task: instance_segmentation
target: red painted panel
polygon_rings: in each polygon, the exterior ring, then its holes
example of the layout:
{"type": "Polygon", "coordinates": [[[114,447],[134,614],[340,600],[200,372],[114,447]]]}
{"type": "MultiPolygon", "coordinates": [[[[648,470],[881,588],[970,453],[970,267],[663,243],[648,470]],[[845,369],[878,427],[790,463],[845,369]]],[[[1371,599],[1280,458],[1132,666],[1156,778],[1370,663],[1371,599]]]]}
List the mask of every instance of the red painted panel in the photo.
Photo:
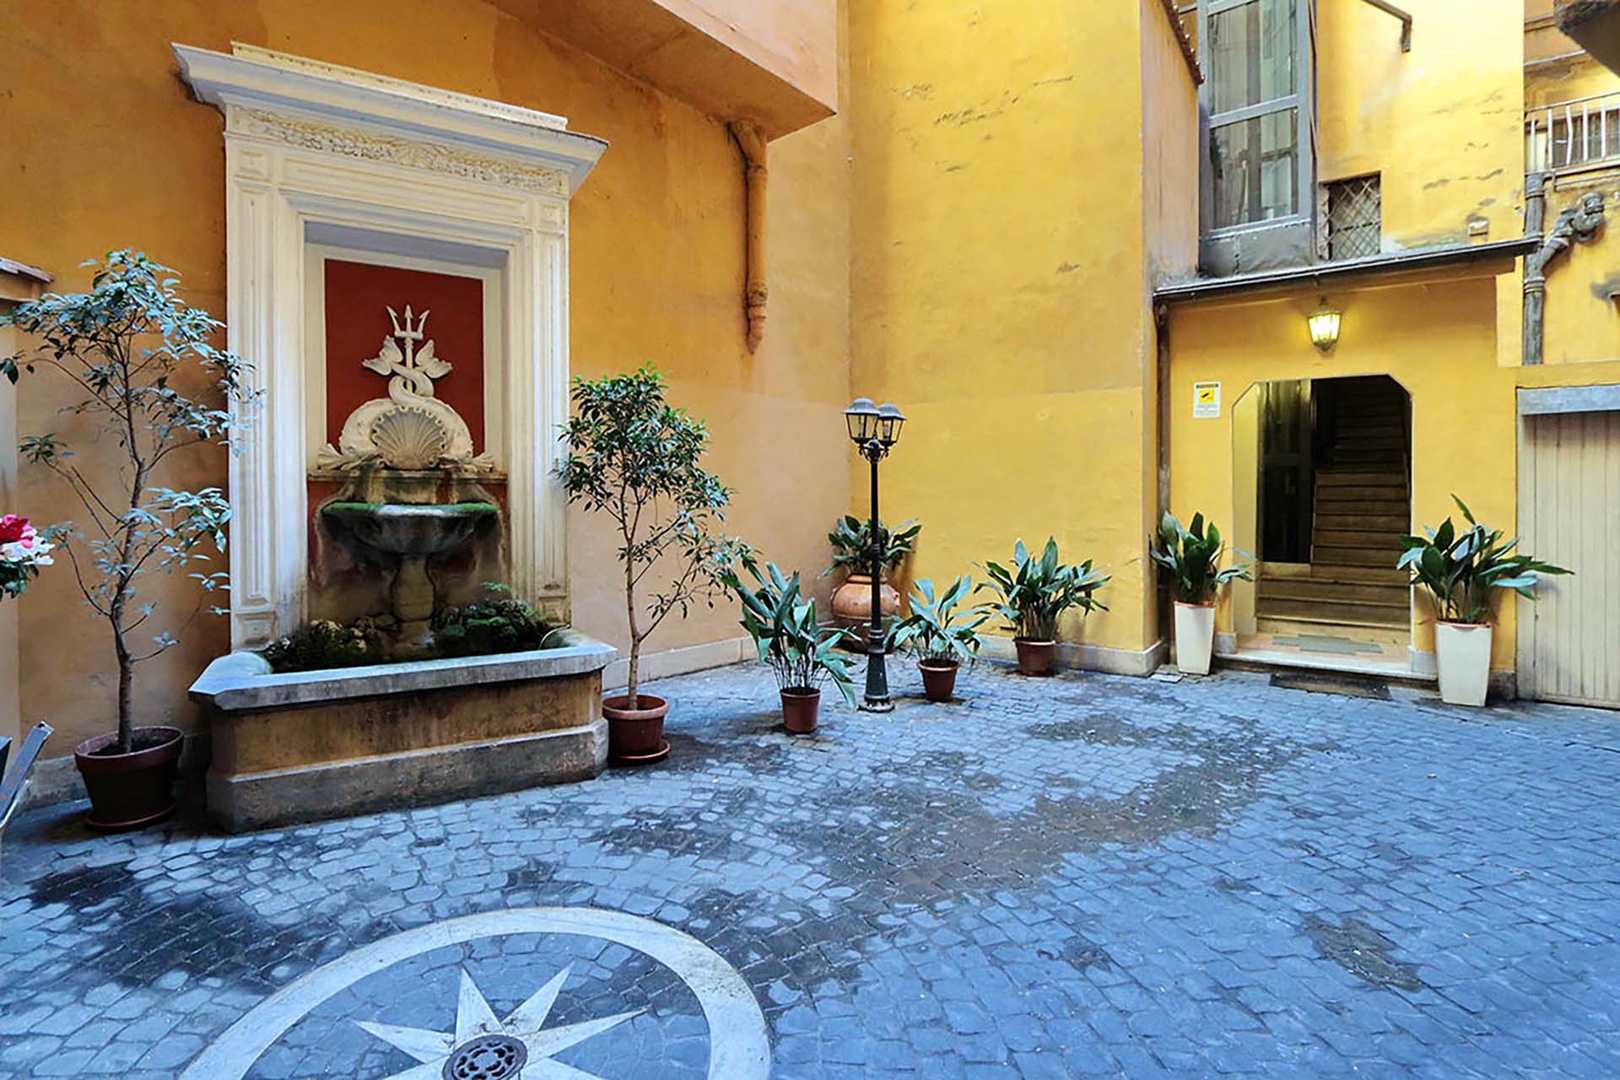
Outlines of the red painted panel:
{"type": "Polygon", "coordinates": [[[387,396],[388,379],[361,366],[363,361],[376,356],[393,328],[387,309],[391,307],[402,316],[408,304],[418,317],[428,310],[424,336],[434,341],[436,357],[452,364],[454,369],[434,382],[436,396],[455,409],[468,424],[476,453],[484,453],[484,347],[483,280],[476,278],[329,259],[325,263],[325,320],[328,442],[336,446],[345,419],[364,401],[387,396]]]}

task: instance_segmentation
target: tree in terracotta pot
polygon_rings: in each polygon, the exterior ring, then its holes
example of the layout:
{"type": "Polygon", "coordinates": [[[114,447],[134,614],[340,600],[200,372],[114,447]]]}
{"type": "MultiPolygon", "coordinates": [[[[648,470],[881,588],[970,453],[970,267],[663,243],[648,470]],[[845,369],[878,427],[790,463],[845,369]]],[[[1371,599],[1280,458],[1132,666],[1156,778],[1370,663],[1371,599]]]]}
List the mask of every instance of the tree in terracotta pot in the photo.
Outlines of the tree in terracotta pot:
{"type": "Polygon", "coordinates": [[[228,444],[236,428],[227,403],[252,403],[244,382],[246,367],[236,355],[209,344],[223,325],[182,300],[174,272],[138,252],[118,251],[95,263],[90,293],[52,294],[19,306],[0,322],[38,340],[38,350],[0,360],[0,372],[15,382],[22,370],[51,369],[74,385],[78,401],[64,411],[101,427],[99,445],[118,462],[117,470],[80,465],[64,439],[53,433],[25,437],[20,448],[23,458],[54,473],[73,494],[84,516],[55,530],[86,604],[109,628],[117,669],[117,730],[79,743],[74,755],[92,803],[88,823],[99,829],[133,828],[165,818],[174,810],[173,785],[183,735],[176,727],[137,725],[132,693],[137,667],[177,644],[175,619],[165,624],[159,604],[140,591],[146,575],[185,572],[208,593],[227,588],[227,574],[200,566],[224,549],[229,507],[219,487],[189,490],[166,487],[157,482],[178,453],[203,444],[228,444]],[[193,400],[186,388],[203,382],[208,401],[193,400]]]}
{"type": "Polygon", "coordinates": [[[810,734],[817,729],[822,684],[831,680],[850,706],[854,708],[853,659],[837,651],[837,645],[849,635],[846,630],[820,625],[814,599],[801,597],[800,575],[785,576],[774,564],[767,563],[763,573],[751,556],[739,559],[753,578],[753,586],[746,585],[734,571],[726,576],[727,587],[737,596],[743,608],[742,626],[753,641],[761,661],[770,667],[778,684],[786,730],[791,734],[810,734]]]}
{"type": "MultiPolygon", "coordinates": [[[[840,625],[853,631],[848,640],[864,649],[871,622],[872,584],[871,580],[872,550],[870,521],[847,515],[837,521],[827,538],[834,554],[824,576],[844,569],[846,580],[834,591],[831,601],[832,612],[840,625]]],[[[878,525],[878,552],[881,571],[880,592],[882,613],[887,617],[897,617],[901,608],[901,596],[888,582],[915,548],[922,525],[911,519],[892,530],[880,521],[878,525]]]]}
{"type": "Polygon", "coordinates": [[[971,577],[963,575],[937,596],[933,581],[925,578],[916,583],[909,598],[911,615],[896,626],[893,635],[894,646],[915,656],[923,681],[925,697],[932,702],[949,702],[953,696],[960,665],[975,658],[985,640],[978,629],[995,614],[982,605],[964,609],[959,606],[974,590],[971,577]]]}
{"type": "Polygon", "coordinates": [[[1150,555],[1154,562],[1169,572],[1175,597],[1174,612],[1176,659],[1179,670],[1186,674],[1205,675],[1209,674],[1213,649],[1215,606],[1220,590],[1232,580],[1253,580],[1247,564],[1238,563],[1222,569],[1218,564],[1225,547],[1214,523],[1206,523],[1201,513],[1195,514],[1189,526],[1167,511],[1162,520],[1156,542],[1150,544],[1150,555]]]}
{"type": "Polygon", "coordinates": [[[1041,555],[1033,558],[1021,539],[1015,543],[1013,564],[1009,569],[991,561],[984,564],[989,580],[977,588],[993,590],[999,597],[996,610],[1013,631],[1020,673],[1042,677],[1052,673],[1061,616],[1070,611],[1108,610],[1094,596],[1112,578],[1094,569],[1091,559],[1076,566],[1062,563],[1055,538],[1050,538],[1041,555]]]}
{"type": "Polygon", "coordinates": [[[704,424],[666,402],[666,379],[649,365],[634,372],[592,379],[576,378],[571,388],[575,414],[564,429],[566,453],[557,470],[569,502],[608,516],[617,534],[630,646],[626,693],[604,699],[603,710],[609,722],[609,754],[616,760],[635,763],[657,760],[669,754],[662,728],[670,706],[664,699],[640,692],[640,658],[645,641],[676,611],[684,618],[694,603],[714,604],[730,566],[748,549],[738,539],[713,532],[722,520],[731,495],[719,478],[701,467],[710,437],[704,424]]]}
{"type": "Polygon", "coordinates": [[[1411,572],[1411,585],[1422,587],[1432,596],[1438,617],[1436,628],[1436,649],[1441,698],[1448,703],[1480,707],[1485,704],[1488,690],[1493,633],[1493,601],[1497,590],[1508,590],[1533,601],[1540,575],[1569,575],[1572,571],[1515,551],[1520,539],[1503,541],[1503,532],[1478,524],[1466,504],[1452,496],[1469,527],[1459,530],[1449,516],[1438,529],[1423,528],[1424,536],[1405,536],[1400,539],[1405,550],[1396,565],[1411,572]]]}

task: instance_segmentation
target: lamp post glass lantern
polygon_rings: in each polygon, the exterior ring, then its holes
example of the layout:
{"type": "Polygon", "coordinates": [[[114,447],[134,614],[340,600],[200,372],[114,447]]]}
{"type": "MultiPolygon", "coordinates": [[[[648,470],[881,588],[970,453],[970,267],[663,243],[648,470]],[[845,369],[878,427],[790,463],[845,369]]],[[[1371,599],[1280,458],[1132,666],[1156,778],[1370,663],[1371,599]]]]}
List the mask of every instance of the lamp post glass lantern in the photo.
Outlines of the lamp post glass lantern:
{"type": "Polygon", "coordinates": [[[858,398],[844,412],[849,436],[861,455],[871,464],[871,516],[869,526],[870,571],[872,584],[871,622],[867,637],[868,661],[863,710],[875,712],[892,712],[886,672],[886,635],[884,631],[881,599],[883,547],[879,532],[879,479],[878,464],[898,441],[905,418],[899,409],[890,402],[877,407],[870,398],[858,398]]]}

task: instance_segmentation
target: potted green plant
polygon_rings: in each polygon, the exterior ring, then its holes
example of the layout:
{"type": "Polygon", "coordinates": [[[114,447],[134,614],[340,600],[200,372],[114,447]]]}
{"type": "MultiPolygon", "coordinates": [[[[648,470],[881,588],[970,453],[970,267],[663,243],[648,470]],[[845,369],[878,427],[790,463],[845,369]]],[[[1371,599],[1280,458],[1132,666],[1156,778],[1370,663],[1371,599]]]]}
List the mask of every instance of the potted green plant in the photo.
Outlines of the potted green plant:
{"type": "Polygon", "coordinates": [[[1206,522],[1201,513],[1195,514],[1190,524],[1185,526],[1175,515],[1167,512],[1162,519],[1156,543],[1150,543],[1150,554],[1154,562],[1170,573],[1174,597],[1174,622],[1177,665],[1183,673],[1201,675],[1209,674],[1213,650],[1215,607],[1220,589],[1232,580],[1253,580],[1248,565],[1240,562],[1225,568],[1218,567],[1225,546],[1216,525],[1206,522]]]}
{"type": "Polygon", "coordinates": [[[1459,530],[1449,516],[1438,529],[1423,528],[1424,536],[1402,536],[1401,541],[1405,549],[1396,565],[1411,572],[1411,583],[1428,591],[1437,609],[1436,650],[1441,698],[1447,703],[1479,707],[1485,704],[1488,688],[1493,635],[1493,601],[1497,590],[1508,590],[1533,601],[1540,575],[1566,575],[1573,572],[1516,551],[1519,538],[1503,542],[1503,532],[1478,523],[1467,506],[1453,494],[1453,498],[1468,526],[1459,530]]]}
{"type": "MultiPolygon", "coordinates": [[[[842,570],[846,573],[845,581],[835,590],[831,599],[832,612],[839,625],[854,631],[849,639],[864,648],[871,621],[872,589],[871,573],[872,550],[870,521],[847,515],[837,521],[827,538],[834,554],[824,576],[842,570]]],[[[901,608],[900,595],[887,581],[915,549],[922,526],[912,519],[892,530],[880,521],[878,527],[881,611],[885,617],[897,617],[901,608]]]]}
{"type": "Polygon", "coordinates": [[[1090,559],[1077,566],[1062,564],[1055,538],[1050,538],[1041,555],[1033,558],[1020,538],[1015,545],[1012,568],[988,561],[984,567],[990,580],[979,585],[977,589],[991,589],[1000,597],[995,609],[1013,631],[1020,673],[1042,677],[1052,672],[1061,617],[1070,610],[1108,610],[1095,597],[1095,593],[1112,578],[1094,569],[1090,559]]]}
{"type": "Polygon", "coordinates": [[[198,444],[228,444],[235,428],[226,402],[249,403],[241,359],[209,343],[223,325],[181,299],[175,272],[134,251],[115,251],[95,263],[89,293],[53,294],[20,305],[0,322],[40,341],[38,351],[0,360],[0,371],[15,382],[21,369],[52,368],[76,386],[80,400],[65,411],[102,425],[109,436],[99,444],[118,457],[120,469],[80,468],[65,440],[54,433],[29,436],[20,445],[24,459],[49,469],[67,485],[84,511],[82,528],[67,522],[58,531],[85,602],[110,628],[117,673],[117,730],[80,742],[74,756],[92,803],[88,824],[106,830],[139,827],[173,813],[173,783],[182,743],[178,728],[136,725],[132,691],[137,667],[179,643],[173,628],[157,632],[160,605],[139,593],[141,580],[148,574],[184,572],[208,592],[227,588],[228,575],[198,567],[224,548],[229,509],[225,494],[217,486],[188,491],[157,483],[172,456],[198,444]],[[195,368],[204,372],[212,401],[194,400],[180,387],[193,384],[195,368]]]}
{"type": "Polygon", "coordinates": [[[723,576],[746,547],[734,538],[715,534],[731,495],[719,478],[701,467],[710,436],[704,424],[666,402],[666,380],[650,364],[630,373],[592,379],[576,378],[571,386],[575,413],[563,431],[566,453],[557,470],[569,502],[607,516],[615,529],[623,577],[629,644],[627,692],[603,699],[603,711],[609,723],[609,753],[616,760],[636,763],[657,760],[669,753],[662,731],[670,706],[664,699],[640,692],[640,660],[644,642],[676,611],[684,618],[693,603],[712,604],[723,589],[723,576]],[[656,570],[659,587],[647,578],[656,570]]]}
{"type": "Polygon", "coordinates": [[[819,624],[814,599],[801,597],[799,573],[787,578],[774,564],[767,563],[764,574],[752,558],[745,557],[740,560],[755,581],[752,587],[743,583],[734,570],[727,573],[727,585],[737,596],[743,607],[742,626],[753,641],[761,661],[770,666],[779,687],[785,729],[791,734],[810,734],[817,729],[822,684],[831,680],[851,707],[855,705],[851,659],[835,648],[848,632],[819,624]]]}
{"type": "Polygon", "coordinates": [[[975,591],[971,577],[963,574],[937,596],[932,579],[922,579],[915,584],[910,597],[910,616],[895,627],[892,640],[895,647],[913,654],[917,660],[927,700],[946,703],[952,699],[961,662],[975,658],[984,641],[979,629],[994,613],[982,606],[960,609],[960,604],[975,591]]]}

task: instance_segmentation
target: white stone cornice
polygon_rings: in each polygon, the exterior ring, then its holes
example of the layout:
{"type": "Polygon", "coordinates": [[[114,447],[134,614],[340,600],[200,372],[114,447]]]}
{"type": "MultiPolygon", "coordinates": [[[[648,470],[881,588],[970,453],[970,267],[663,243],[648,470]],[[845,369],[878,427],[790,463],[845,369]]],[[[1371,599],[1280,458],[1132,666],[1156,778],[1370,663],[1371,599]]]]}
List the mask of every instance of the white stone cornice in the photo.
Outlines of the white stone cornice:
{"type": "Polygon", "coordinates": [[[551,173],[565,178],[564,198],[574,193],[608,146],[605,140],[566,130],[566,118],[250,46],[234,45],[231,55],[177,44],[173,46],[183,75],[200,100],[218,106],[243,133],[299,145],[319,144],[322,149],[531,188],[538,178],[551,173]]]}

